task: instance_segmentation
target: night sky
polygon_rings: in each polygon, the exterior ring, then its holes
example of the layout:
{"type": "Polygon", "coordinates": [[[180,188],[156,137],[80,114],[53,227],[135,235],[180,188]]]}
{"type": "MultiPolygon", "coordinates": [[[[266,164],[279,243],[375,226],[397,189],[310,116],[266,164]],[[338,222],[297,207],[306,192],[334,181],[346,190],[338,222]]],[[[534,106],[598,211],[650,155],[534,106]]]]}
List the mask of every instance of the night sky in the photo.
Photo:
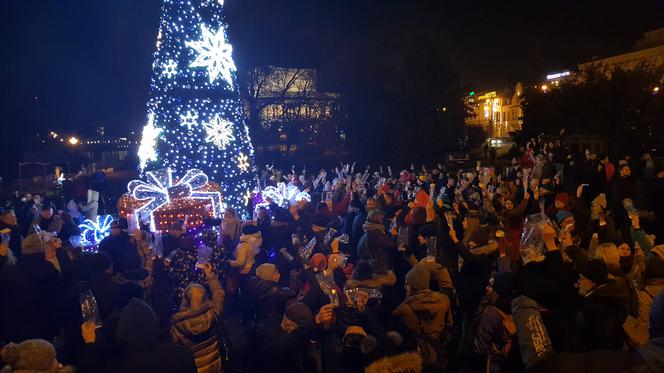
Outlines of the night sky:
{"type": "MultiPolygon", "coordinates": [[[[345,39],[367,34],[375,22],[398,22],[402,14],[419,15],[437,24],[441,38],[448,47],[450,64],[459,72],[462,83],[477,88],[504,88],[534,72],[541,73],[572,67],[595,56],[606,56],[626,50],[643,32],[664,26],[664,0],[651,0],[611,2],[594,0],[584,1],[502,1],[336,0],[226,0],[231,42],[235,45],[235,59],[240,70],[262,63],[290,66],[317,66],[322,81],[334,81],[339,71],[328,69],[325,63],[345,39]]],[[[95,127],[102,125],[112,134],[123,134],[139,128],[144,120],[151,62],[159,19],[161,0],[3,0],[0,6],[0,32],[3,52],[0,64],[0,119],[4,133],[2,146],[35,132],[56,129],[84,134],[93,132],[95,127]]]]}

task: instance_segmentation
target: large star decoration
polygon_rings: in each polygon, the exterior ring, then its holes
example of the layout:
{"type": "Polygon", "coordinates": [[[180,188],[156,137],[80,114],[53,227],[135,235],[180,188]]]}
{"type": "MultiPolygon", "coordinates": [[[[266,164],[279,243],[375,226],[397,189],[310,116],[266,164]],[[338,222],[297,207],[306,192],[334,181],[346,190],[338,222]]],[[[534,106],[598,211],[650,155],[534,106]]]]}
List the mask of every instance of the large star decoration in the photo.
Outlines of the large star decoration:
{"type": "Polygon", "coordinates": [[[148,123],[143,129],[142,137],[138,151],[139,160],[141,169],[144,169],[148,161],[153,161],[157,160],[157,154],[156,150],[157,144],[157,140],[162,131],[162,128],[156,127],[154,123],[154,113],[150,113],[148,116],[148,123]]]}
{"type": "Polygon", "coordinates": [[[219,148],[224,149],[229,145],[231,141],[235,140],[235,136],[233,134],[232,127],[233,123],[227,120],[220,118],[219,114],[217,114],[208,122],[202,124],[207,134],[206,141],[211,142],[219,148]]]}
{"type": "Polygon", "coordinates": [[[237,70],[232,57],[232,45],[226,42],[226,36],[223,26],[218,29],[216,33],[212,33],[205,25],[201,25],[202,40],[196,41],[189,41],[184,44],[189,47],[195,50],[198,54],[194,61],[188,66],[193,67],[205,67],[208,73],[210,84],[220,75],[227,83],[232,84],[232,78],[231,73],[237,70]]]}

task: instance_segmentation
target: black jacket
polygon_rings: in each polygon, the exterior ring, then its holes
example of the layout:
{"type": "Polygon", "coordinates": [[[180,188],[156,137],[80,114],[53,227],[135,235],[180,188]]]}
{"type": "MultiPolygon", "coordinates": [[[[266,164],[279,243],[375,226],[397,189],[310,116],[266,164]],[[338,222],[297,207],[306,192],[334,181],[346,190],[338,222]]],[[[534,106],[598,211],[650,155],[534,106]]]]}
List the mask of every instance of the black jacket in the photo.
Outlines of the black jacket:
{"type": "Polygon", "coordinates": [[[0,276],[0,298],[4,312],[0,330],[4,340],[17,342],[33,338],[38,338],[50,340],[57,334],[61,323],[61,313],[64,301],[64,284],[62,275],[54,268],[52,264],[46,261],[43,254],[30,254],[23,256],[20,262],[13,266],[7,267],[0,276]]]}
{"type": "Polygon", "coordinates": [[[151,372],[160,373],[175,373],[184,372],[193,373],[197,371],[192,354],[188,348],[161,343],[157,340],[158,328],[158,322],[154,313],[147,304],[137,299],[132,299],[122,312],[119,322],[116,337],[117,341],[123,346],[123,352],[119,358],[109,361],[101,361],[97,343],[86,344],[81,355],[82,359],[79,369],[83,372],[108,372],[147,373],[151,372]]]}
{"type": "Polygon", "coordinates": [[[280,373],[280,372],[289,373],[311,372],[316,370],[313,362],[308,353],[308,342],[315,333],[315,328],[313,323],[297,328],[290,333],[283,331],[280,326],[281,316],[273,315],[257,325],[257,335],[260,347],[260,351],[258,355],[261,359],[262,364],[257,371],[271,372],[280,373]]]}
{"type": "Polygon", "coordinates": [[[255,312],[255,316],[257,320],[263,319],[269,315],[282,315],[285,309],[287,301],[298,295],[297,280],[293,281],[293,276],[291,276],[291,287],[282,287],[277,283],[269,281],[265,281],[255,276],[251,276],[244,284],[242,289],[243,295],[246,295],[255,312]]]}
{"type": "Polygon", "coordinates": [[[112,258],[113,264],[113,271],[114,273],[124,272],[124,267],[123,263],[125,255],[133,248],[129,241],[129,237],[127,233],[123,232],[116,236],[108,236],[101,241],[99,245],[99,251],[106,253],[112,258]]]}

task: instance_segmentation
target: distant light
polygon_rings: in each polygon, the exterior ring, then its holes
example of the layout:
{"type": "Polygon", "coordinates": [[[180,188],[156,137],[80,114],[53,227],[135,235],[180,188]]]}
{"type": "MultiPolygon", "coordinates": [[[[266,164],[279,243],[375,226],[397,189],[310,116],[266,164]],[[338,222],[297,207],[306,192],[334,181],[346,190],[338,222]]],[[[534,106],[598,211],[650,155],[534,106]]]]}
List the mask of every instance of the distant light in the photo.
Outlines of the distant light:
{"type": "Polygon", "coordinates": [[[566,71],[558,73],[550,74],[549,73],[546,77],[546,80],[551,80],[558,79],[562,77],[568,76],[571,74],[570,71],[566,71]]]}
{"type": "Polygon", "coordinates": [[[653,93],[658,93],[660,89],[660,87],[656,86],[653,88],[653,93]]]}
{"type": "Polygon", "coordinates": [[[473,96],[477,93],[475,91],[470,91],[469,96],[473,96]]]}
{"type": "Polygon", "coordinates": [[[447,107],[443,107],[442,110],[444,112],[448,111],[447,110],[447,107]]]}
{"type": "Polygon", "coordinates": [[[548,86],[546,85],[542,85],[541,88],[542,91],[545,92],[548,90],[548,86]]]}
{"type": "Polygon", "coordinates": [[[77,145],[80,141],[77,137],[70,137],[68,140],[69,144],[73,145],[77,145]]]}

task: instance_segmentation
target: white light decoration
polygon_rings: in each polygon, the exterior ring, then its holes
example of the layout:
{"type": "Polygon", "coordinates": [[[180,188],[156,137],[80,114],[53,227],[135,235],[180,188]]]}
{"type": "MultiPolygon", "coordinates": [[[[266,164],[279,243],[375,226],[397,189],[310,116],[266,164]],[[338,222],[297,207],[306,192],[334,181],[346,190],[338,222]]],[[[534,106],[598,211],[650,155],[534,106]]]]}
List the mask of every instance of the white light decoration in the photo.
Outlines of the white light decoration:
{"type": "Polygon", "coordinates": [[[87,218],[79,227],[81,231],[81,243],[85,245],[97,245],[106,237],[110,235],[111,224],[114,218],[110,215],[97,216],[96,222],[87,218]]]}
{"type": "Polygon", "coordinates": [[[141,142],[138,150],[139,164],[141,171],[145,168],[148,162],[157,160],[157,153],[156,148],[157,144],[157,140],[162,131],[162,129],[155,126],[154,121],[154,113],[150,113],[148,116],[148,123],[143,129],[141,142]]]}
{"type": "Polygon", "coordinates": [[[241,171],[245,172],[248,171],[250,165],[248,161],[248,156],[240,152],[237,158],[238,162],[238,167],[241,171]]]}
{"type": "Polygon", "coordinates": [[[128,191],[131,196],[137,200],[142,201],[149,201],[134,211],[140,216],[147,217],[153,227],[154,221],[153,213],[161,207],[171,202],[172,199],[179,198],[208,199],[211,201],[213,217],[220,218],[224,208],[220,192],[203,191],[199,189],[205,186],[209,180],[208,176],[200,170],[194,169],[188,171],[181,179],[174,183],[171,168],[165,168],[158,170],[146,172],[147,182],[140,180],[132,180],[127,186],[128,191]]]}
{"type": "MultiPolygon", "coordinates": [[[[280,207],[286,207],[290,204],[293,204],[303,200],[308,202],[312,201],[310,195],[305,191],[301,191],[295,186],[291,184],[287,184],[280,182],[277,187],[269,186],[262,190],[261,192],[263,200],[269,198],[280,207]]],[[[258,205],[268,206],[267,202],[258,205]]]]}
{"type": "Polygon", "coordinates": [[[187,126],[187,128],[190,132],[192,126],[196,126],[198,123],[197,124],[198,117],[198,113],[194,111],[188,111],[186,115],[180,115],[181,121],[181,126],[187,126]]]}
{"type": "Polygon", "coordinates": [[[163,66],[162,74],[166,76],[166,77],[170,79],[177,75],[178,71],[177,68],[177,64],[174,60],[170,60],[165,64],[163,66]]]}
{"type": "Polygon", "coordinates": [[[157,38],[157,47],[153,55],[151,83],[147,105],[148,113],[154,115],[146,127],[139,151],[140,167],[143,175],[148,171],[169,167],[175,175],[183,175],[191,169],[198,169],[220,185],[225,204],[233,208],[244,217],[248,217],[245,208],[244,197],[246,190],[253,190],[256,180],[252,172],[254,164],[254,153],[237,82],[236,66],[232,58],[232,47],[228,39],[223,0],[162,0],[162,10],[157,38]],[[238,162],[240,153],[247,157],[246,162],[238,162]]]}
{"type": "Polygon", "coordinates": [[[232,125],[233,125],[230,121],[220,118],[219,114],[215,114],[215,115],[208,123],[204,123],[203,125],[207,133],[206,141],[211,142],[215,145],[221,149],[225,149],[230,143],[236,139],[234,135],[233,136],[232,125]]]}
{"type": "Polygon", "coordinates": [[[231,73],[237,70],[232,55],[232,46],[226,42],[226,37],[224,28],[220,27],[215,33],[211,32],[203,23],[201,26],[202,39],[198,41],[189,41],[184,44],[195,50],[198,54],[194,61],[188,66],[193,67],[206,67],[211,84],[219,75],[232,86],[233,79],[231,73]]]}

